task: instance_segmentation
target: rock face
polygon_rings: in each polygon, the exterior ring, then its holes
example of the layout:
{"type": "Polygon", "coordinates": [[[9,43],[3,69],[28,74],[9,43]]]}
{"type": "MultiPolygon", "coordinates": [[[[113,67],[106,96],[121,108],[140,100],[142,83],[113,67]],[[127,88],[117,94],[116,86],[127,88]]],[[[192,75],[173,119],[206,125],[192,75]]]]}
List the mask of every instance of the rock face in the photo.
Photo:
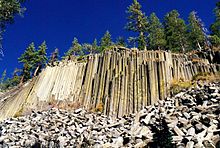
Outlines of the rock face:
{"type": "Polygon", "coordinates": [[[140,112],[114,119],[105,115],[98,113],[94,113],[88,112],[83,109],[78,109],[74,111],[68,111],[55,109],[51,109],[45,112],[33,111],[30,115],[17,118],[9,118],[0,123],[0,147],[11,147],[15,146],[20,147],[32,147],[30,146],[43,147],[143,147],[149,145],[153,140],[154,133],[152,129],[152,125],[158,125],[158,121],[164,116],[167,123],[173,139],[173,143],[178,147],[185,147],[189,148],[198,147],[214,147],[219,144],[220,140],[220,83],[202,85],[198,84],[196,87],[181,93],[173,97],[158,101],[153,105],[144,107],[140,112]],[[174,105],[178,103],[178,107],[174,105]]]}
{"type": "Polygon", "coordinates": [[[71,101],[76,103],[88,110],[101,106],[104,114],[111,116],[119,117],[126,114],[135,113],[141,110],[144,106],[152,104],[165,98],[168,94],[170,84],[173,79],[177,79],[190,80],[192,77],[200,72],[205,72],[216,73],[220,69],[219,65],[210,64],[207,60],[200,59],[204,62],[198,62],[194,63],[187,55],[178,55],[163,51],[143,51],[124,49],[117,49],[100,54],[92,55],[88,56],[87,59],[81,62],[74,61],[62,62],[54,67],[47,66],[39,76],[33,79],[19,89],[9,93],[11,95],[0,95],[0,120],[11,117],[26,108],[33,108],[39,104],[39,102],[66,101],[71,101]]]}

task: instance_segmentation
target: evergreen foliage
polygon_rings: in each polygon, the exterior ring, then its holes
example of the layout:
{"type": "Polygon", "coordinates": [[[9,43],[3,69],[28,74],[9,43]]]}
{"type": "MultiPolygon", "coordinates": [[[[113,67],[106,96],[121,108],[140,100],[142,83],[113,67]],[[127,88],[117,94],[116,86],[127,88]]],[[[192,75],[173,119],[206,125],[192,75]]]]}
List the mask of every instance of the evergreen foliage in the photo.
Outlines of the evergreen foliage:
{"type": "Polygon", "coordinates": [[[119,36],[116,40],[116,43],[115,44],[119,46],[127,47],[127,45],[125,39],[123,37],[119,36]]]}
{"type": "Polygon", "coordinates": [[[47,55],[46,50],[48,49],[45,40],[38,48],[36,60],[36,64],[39,65],[45,66],[46,63],[48,59],[47,60],[47,55]]]}
{"type": "Polygon", "coordinates": [[[210,36],[209,39],[212,45],[212,46],[216,47],[220,47],[220,38],[216,35],[212,35],[214,36],[210,36]]]}
{"type": "Polygon", "coordinates": [[[72,43],[72,45],[69,50],[65,53],[65,57],[67,57],[79,55],[79,56],[82,55],[83,55],[82,45],[79,43],[77,38],[75,37],[72,43]]]}
{"type": "Polygon", "coordinates": [[[60,59],[58,59],[59,57],[59,50],[57,47],[54,51],[54,53],[53,51],[50,57],[50,59],[48,63],[52,66],[54,66],[54,63],[60,59]]]}
{"type": "Polygon", "coordinates": [[[35,69],[36,65],[36,51],[34,43],[31,43],[27,48],[23,54],[18,59],[19,62],[23,63],[22,77],[23,75],[22,81],[24,82],[31,78],[32,73],[33,75],[33,70],[35,69]]]}
{"type": "Polygon", "coordinates": [[[210,29],[212,33],[212,35],[215,35],[219,37],[220,39],[220,1],[216,3],[216,8],[214,9],[215,17],[215,22],[211,25],[210,29]]]}
{"type": "Polygon", "coordinates": [[[97,52],[99,47],[98,47],[97,43],[97,39],[96,38],[92,44],[86,43],[83,44],[83,48],[86,52],[90,52],[88,53],[93,54],[97,52]]]}
{"type": "Polygon", "coordinates": [[[21,3],[25,2],[25,0],[1,0],[0,3],[0,26],[3,28],[5,28],[6,25],[14,22],[14,17],[17,13],[18,14],[22,15],[25,10],[25,8],[21,6],[21,3]]]}
{"type": "Polygon", "coordinates": [[[100,48],[100,52],[102,52],[107,48],[113,45],[112,38],[111,40],[111,35],[109,31],[106,31],[106,32],[102,38],[101,37],[100,48]]]}
{"type": "Polygon", "coordinates": [[[177,10],[172,10],[172,11],[166,14],[164,21],[165,31],[167,43],[167,49],[172,51],[175,52],[185,52],[188,43],[187,40],[187,27],[184,20],[179,17],[180,16],[177,10]]]}
{"type": "Polygon", "coordinates": [[[136,38],[134,37],[129,37],[128,39],[128,43],[130,47],[136,47],[136,38]]]}
{"type": "Polygon", "coordinates": [[[21,83],[25,82],[31,78],[31,68],[29,64],[25,63],[24,62],[23,67],[21,74],[22,76],[21,83]]]}
{"type": "Polygon", "coordinates": [[[201,51],[202,46],[205,44],[206,36],[204,29],[204,26],[200,18],[197,16],[195,11],[192,11],[189,16],[189,23],[188,28],[189,32],[188,36],[190,44],[190,47],[193,49],[199,48],[201,51]]]}
{"type": "Polygon", "coordinates": [[[3,34],[5,31],[7,23],[8,24],[12,24],[14,22],[14,18],[16,14],[22,15],[25,10],[25,8],[20,5],[26,0],[0,0],[0,54],[2,54],[3,56],[2,47],[3,34]]]}
{"type": "Polygon", "coordinates": [[[92,44],[93,53],[94,53],[98,52],[99,48],[98,44],[97,39],[94,39],[94,40],[92,44]]]}
{"type": "Polygon", "coordinates": [[[168,127],[165,119],[163,118],[161,118],[159,122],[159,125],[151,125],[152,130],[154,133],[153,138],[153,142],[151,146],[150,144],[150,147],[155,148],[173,148],[175,147],[173,143],[172,142],[173,138],[172,140],[172,135],[170,131],[169,132],[169,127],[168,127]]]}
{"type": "Polygon", "coordinates": [[[83,49],[87,52],[89,52],[91,55],[93,52],[93,48],[91,44],[89,43],[84,43],[83,45],[83,49]]]}
{"type": "Polygon", "coordinates": [[[5,82],[3,84],[3,90],[2,88],[3,91],[8,90],[8,89],[18,85],[20,83],[20,79],[21,77],[17,75],[15,76],[14,76],[11,78],[7,78],[5,82]]]}
{"type": "Polygon", "coordinates": [[[139,33],[139,36],[134,38],[136,39],[134,40],[133,38],[133,41],[137,42],[138,46],[139,49],[142,50],[146,49],[147,42],[146,41],[147,36],[146,35],[148,25],[147,16],[146,18],[145,13],[142,12],[141,7],[142,7],[138,1],[137,0],[133,0],[133,3],[129,6],[127,11],[126,11],[129,16],[127,18],[128,21],[125,27],[128,31],[131,31],[139,33]]]}
{"type": "Polygon", "coordinates": [[[23,79],[22,77],[22,82],[24,82],[31,78],[34,74],[34,76],[38,74],[45,65],[47,61],[46,53],[47,47],[45,40],[38,48],[38,50],[35,49],[35,47],[34,43],[31,43],[27,48],[23,54],[18,58],[19,62],[23,63],[23,68],[22,73],[23,79]]]}
{"type": "Polygon", "coordinates": [[[157,17],[155,13],[152,13],[149,18],[149,23],[148,32],[149,34],[147,38],[148,40],[148,44],[150,49],[164,49],[166,45],[165,35],[163,26],[160,22],[159,18],[157,17]]]}
{"type": "Polygon", "coordinates": [[[4,83],[6,76],[6,72],[7,74],[6,70],[4,70],[0,79],[0,91],[1,93],[4,89],[4,83]]]}
{"type": "Polygon", "coordinates": [[[136,40],[138,44],[138,49],[142,50],[146,50],[147,48],[147,41],[146,41],[147,39],[146,35],[140,34],[138,38],[136,38],[136,40]]]}
{"type": "Polygon", "coordinates": [[[46,54],[47,46],[45,40],[38,48],[38,49],[35,54],[35,57],[33,58],[34,62],[33,60],[35,67],[34,65],[34,69],[36,69],[34,75],[38,75],[42,68],[45,66],[48,59],[47,58],[47,52],[46,54]]]}
{"type": "Polygon", "coordinates": [[[1,77],[0,82],[1,85],[4,81],[5,80],[7,71],[5,70],[4,70],[1,77]]]}
{"type": "Polygon", "coordinates": [[[17,73],[18,71],[17,67],[14,71],[13,76],[14,77],[5,79],[6,77],[6,70],[4,71],[1,78],[0,87],[0,92],[6,91],[6,90],[10,88],[18,85],[20,81],[20,77],[17,73]]]}
{"type": "MultiPolygon", "coordinates": [[[[126,12],[128,15],[127,19],[127,23],[125,27],[128,31],[131,31],[139,35],[133,37],[129,37],[128,41],[130,46],[137,46],[139,50],[144,50],[148,45],[149,49],[158,50],[165,48],[174,52],[185,52],[187,48],[189,50],[193,50],[197,48],[201,49],[207,45],[207,33],[204,25],[201,20],[194,11],[190,13],[188,20],[189,24],[187,26],[184,20],[180,18],[180,15],[177,10],[172,10],[171,12],[167,13],[164,19],[164,23],[162,24],[156,14],[152,13],[148,19],[145,14],[141,9],[142,7],[138,0],[133,0],[132,4],[128,7],[126,12]]],[[[38,48],[38,50],[35,49],[34,43],[30,44],[22,55],[18,58],[19,62],[23,63],[23,67],[21,71],[19,71],[19,76],[16,71],[12,78],[5,79],[6,75],[6,71],[5,70],[1,79],[0,78],[1,89],[4,83],[4,88],[7,88],[16,85],[19,81],[24,82],[36,75],[40,72],[42,68],[46,66],[47,60],[47,53],[46,55],[47,46],[45,40],[38,48]]],[[[81,45],[75,37],[70,48],[65,54],[65,57],[78,56],[78,59],[82,59],[84,54],[84,50],[88,53],[92,54],[94,53],[103,52],[107,48],[114,47],[111,45],[114,45],[126,47],[127,45],[125,40],[123,37],[119,37],[116,39],[116,43],[113,43],[111,35],[109,31],[106,32],[99,42],[95,39],[93,43],[86,43],[81,45]],[[100,46],[97,44],[100,43],[100,46]]],[[[14,17],[18,14],[22,15],[26,9],[22,7],[22,3],[26,0],[0,0],[0,55],[1,53],[1,45],[2,35],[6,28],[7,24],[10,24],[14,22],[14,17]]],[[[212,46],[219,48],[220,46],[220,2],[217,2],[216,7],[214,10],[215,16],[215,22],[211,25],[210,29],[212,32],[208,39],[211,42],[212,46]]],[[[58,49],[55,49],[50,58],[49,63],[54,67],[54,62],[58,61],[58,49]]]]}

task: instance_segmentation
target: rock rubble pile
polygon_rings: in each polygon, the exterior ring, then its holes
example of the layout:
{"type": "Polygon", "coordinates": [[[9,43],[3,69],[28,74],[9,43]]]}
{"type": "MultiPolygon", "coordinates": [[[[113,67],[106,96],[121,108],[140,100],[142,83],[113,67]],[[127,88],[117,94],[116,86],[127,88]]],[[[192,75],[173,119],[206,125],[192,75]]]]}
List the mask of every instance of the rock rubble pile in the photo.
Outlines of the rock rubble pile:
{"type": "Polygon", "coordinates": [[[218,147],[220,140],[220,83],[214,83],[210,84],[199,84],[194,88],[187,90],[185,90],[171,98],[159,101],[154,105],[144,107],[140,112],[119,118],[113,119],[100,113],[92,113],[82,109],[78,109],[74,111],[68,111],[56,109],[54,108],[47,111],[34,111],[29,115],[17,118],[11,118],[0,122],[0,147],[10,147],[14,146],[23,147],[41,146],[46,147],[143,147],[149,145],[153,140],[153,136],[152,125],[157,125],[161,117],[164,117],[172,134],[173,142],[177,147],[181,148],[185,147],[189,148],[198,147],[218,147]]]}

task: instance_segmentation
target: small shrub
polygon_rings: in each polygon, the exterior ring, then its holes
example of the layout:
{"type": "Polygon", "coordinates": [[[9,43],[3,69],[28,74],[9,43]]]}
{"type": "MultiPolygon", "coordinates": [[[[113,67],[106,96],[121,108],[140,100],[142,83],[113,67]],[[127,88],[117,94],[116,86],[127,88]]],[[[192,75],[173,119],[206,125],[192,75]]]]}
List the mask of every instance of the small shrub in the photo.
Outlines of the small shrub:
{"type": "Polygon", "coordinates": [[[199,73],[193,77],[193,81],[208,81],[209,82],[220,81],[220,73],[213,74],[211,73],[199,73]]]}
{"type": "Polygon", "coordinates": [[[77,57],[77,61],[80,62],[86,62],[86,59],[87,55],[81,55],[77,57]]]}
{"type": "Polygon", "coordinates": [[[15,118],[19,117],[23,115],[23,111],[24,109],[23,104],[22,106],[14,115],[15,118]]]}
{"type": "Polygon", "coordinates": [[[196,81],[200,79],[206,79],[207,76],[211,74],[209,73],[200,73],[202,72],[199,73],[194,76],[193,75],[193,80],[197,80],[196,81]]]}
{"type": "Polygon", "coordinates": [[[77,101],[69,101],[65,100],[59,101],[53,99],[48,103],[48,107],[49,105],[50,107],[59,109],[70,110],[77,109],[81,107],[81,103],[77,101]]]}
{"type": "Polygon", "coordinates": [[[96,106],[95,111],[96,112],[103,112],[103,107],[104,109],[103,103],[100,103],[96,106]]]}
{"type": "Polygon", "coordinates": [[[4,92],[18,85],[20,82],[21,77],[19,76],[15,76],[12,78],[8,78],[4,81],[1,83],[0,84],[0,92],[4,92]]]}
{"type": "Polygon", "coordinates": [[[160,118],[159,124],[157,125],[151,125],[152,130],[154,134],[153,137],[153,142],[148,146],[151,148],[174,148],[175,146],[172,141],[173,139],[172,140],[172,135],[167,124],[166,120],[164,118],[160,118]]]}
{"type": "Polygon", "coordinates": [[[177,94],[178,93],[182,90],[185,89],[189,89],[189,88],[194,86],[195,84],[191,81],[184,81],[181,79],[179,80],[173,80],[171,83],[170,92],[174,93],[172,94],[177,94]]]}

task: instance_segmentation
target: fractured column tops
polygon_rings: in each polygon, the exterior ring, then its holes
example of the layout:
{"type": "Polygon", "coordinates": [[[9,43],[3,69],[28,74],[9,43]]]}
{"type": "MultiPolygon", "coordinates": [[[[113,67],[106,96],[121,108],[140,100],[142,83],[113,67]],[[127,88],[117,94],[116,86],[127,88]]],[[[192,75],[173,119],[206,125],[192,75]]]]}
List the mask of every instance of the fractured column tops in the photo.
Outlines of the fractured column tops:
{"type": "Polygon", "coordinates": [[[121,116],[127,114],[134,113],[140,110],[145,106],[155,103],[158,99],[164,99],[168,94],[171,81],[175,79],[191,80],[193,76],[201,72],[207,72],[216,73],[219,69],[219,65],[200,63],[195,64],[185,55],[173,54],[169,52],[161,51],[142,51],[123,49],[125,50],[113,51],[107,51],[101,54],[89,55],[84,62],[70,61],[65,63],[61,62],[58,66],[53,67],[47,66],[38,77],[34,79],[15,95],[10,97],[14,99],[9,98],[10,104],[6,99],[6,102],[0,104],[0,114],[5,117],[12,116],[19,110],[19,107],[15,107],[17,104],[23,107],[29,107],[34,106],[40,102],[61,101],[65,100],[69,101],[78,102],[82,106],[89,110],[96,108],[98,106],[102,106],[102,110],[104,114],[114,116],[121,116]],[[16,103],[17,100],[20,103],[16,103]]]}

